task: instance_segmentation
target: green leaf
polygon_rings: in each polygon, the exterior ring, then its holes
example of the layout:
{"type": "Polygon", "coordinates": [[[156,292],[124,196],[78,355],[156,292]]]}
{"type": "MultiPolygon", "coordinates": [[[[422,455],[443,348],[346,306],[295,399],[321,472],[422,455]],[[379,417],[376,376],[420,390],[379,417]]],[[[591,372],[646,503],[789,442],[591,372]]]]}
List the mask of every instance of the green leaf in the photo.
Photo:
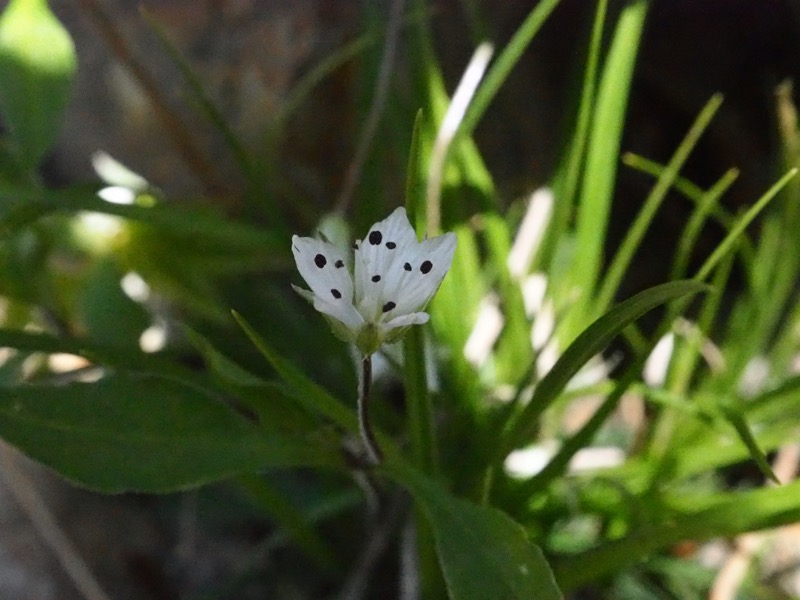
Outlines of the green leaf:
{"type": "Polygon", "coordinates": [[[29,385],[0,389],[0,436],[33,458],[49,466],[71,481],[102,492],[167,492],[194,487],[242,473],[252,472],[269,467],[307,466],[335,466],[340,463],[337,447],[313,436],[293,436],[268,433],[236,413],[216,397],[172,380],[146,375],[118,373],[92,383],[74,383],[64,386],[29,385]]]}
{"type": "Polygon", "coordinates": [[[80,319],[90,338],[102,344],[122,348],[131,348],[138,349],[141,334],[150,324],[150,318],[144,307],[134,301],[125,294],[120,285],[122,275],[111,260],[105,259],[97,262],[93,267],[85,283],[79,291],[76,304],[80,319]]]}
{"type": "Polygon", "coordinates": [[[437,551],[451,600],[557,600],[562,598],[549,566],[540,549],[529,541],[523,528],[503,513],[493,508],[481,507],[451,495],[439,486],[411,469],[391,469],[391,474],[407,487],[430,521],[436,541],[437,551]]]}
{"type": "Polygon", "coordinates": [[[20,153],[20,158],[26,167],[34,169],[57,136],[76,67],[76,58],[73,43],[68,33],[51,12],[45,0],[11,0],[0,18],[0,108],[20,153]]]}
{"type": "Polygon", "coordinates": [[[563,239],[568,231],[574,207],[575,196],[580,182],[582,165],[585,157],[595,99],[602,42],[607,9],[608,0],[598,0],[588,48],[588,52],[574,128],[566,155],[562,160],[563,164],[557,171],[563,171],[563,177],[557,178],[556,195],[559,201],[554,203],[551,219],[541,250],[541,264],[549,264],[554,255],[558,241],[563,239]]]}

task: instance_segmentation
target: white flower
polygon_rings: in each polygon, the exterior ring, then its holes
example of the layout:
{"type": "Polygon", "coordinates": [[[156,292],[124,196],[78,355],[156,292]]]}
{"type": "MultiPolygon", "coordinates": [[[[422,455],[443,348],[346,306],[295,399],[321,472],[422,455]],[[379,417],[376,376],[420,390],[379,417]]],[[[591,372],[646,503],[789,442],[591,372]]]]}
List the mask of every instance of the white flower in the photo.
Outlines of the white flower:
{"type": "Polygon", "coordinates": [[[449,233],[419,242],[403,208],[398,208],[388,217],[372,226],[364,240],[354,242],[353,274],[349,271],[348,262],[339,249],[328,241],[307,237],[292,236],[292,249],[299,272],[311,289],[310,291],[293,286],[295,290],[312,303],[315,308],[327,317],[338,337],[354,344],[365,356],[374,353],[382,344],[396,341],[410,325],[427,323],[429,315],[423,310],[437,290],[452,262],[456,244],[456,234],[449,233]]]}

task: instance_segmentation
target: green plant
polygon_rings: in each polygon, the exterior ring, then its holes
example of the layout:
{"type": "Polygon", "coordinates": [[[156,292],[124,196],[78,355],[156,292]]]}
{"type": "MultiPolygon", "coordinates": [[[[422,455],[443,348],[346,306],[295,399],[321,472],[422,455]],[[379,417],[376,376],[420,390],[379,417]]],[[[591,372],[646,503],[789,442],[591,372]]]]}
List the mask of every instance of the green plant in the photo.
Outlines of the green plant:
{"type": "MultiPolygon", "coordinates": [[[[362,180],[405,183],[404,205],[416,231],[457,241],[452,267],[430,305],[431,325],[408,330],[399,349],[378,350],[384,340],[352,338],[367,355],[377,351],[403,386],[402,410],[389,405],[385,389],[373,389],[376,436],[385,458],[368,467],[353,459],[359,431],[356,391],[357,368],[345,344],[331,336],[324,321],[292,292],[291,223],[312,207],[287,215],[249,150],[235,136],[161,26],[147,16],[213,129],[221,135],[243,174],[243,198],[252,221],[200,207],[172,204],[142,178],[115,176],[105,183],[128,189],[130,204],[106,203],[95,183],[48,190],[36,171],[63,114],[75,62],[69,38],[41,0],[13,0],[0,20],[0,108],[8,125],[0,167],[0,281],[4,295],[0,344],[10,350],[0,367],[0,436],[78,485],[105,493],[171,493],[225,480],[244,492],[338,583],[341,578],[340,552],[318,529],[319,518],[298,491],[281,484],[287,473],[306,468],[326,482],[332,520],[347,528],[353,504],[330,500],[354,489],[349,474],[364,483],[378,521],[392,498],[405,493],[413,500],[416,566],[423,598],[554,599],[587,584],[607,584],[609,590],[644,590],[638,571],[657,572],[679,590],[678,563],[660,553],[686,539],[700,541],[797,521],[797,484],[732,490],[717,475],[731,465],[751,459],[768,479],[777,480],[767,456],[798,434],[798,377],[792,373],[800,314],[795,306],[799,258],[796,168],[799,131],[786,118],[787,172],[742,214],[730,214],[719,201],[737,176],[732,169],[706,190],[679,176],[682,168],[723,101],[712,96],[666,165],[626,153],[623,164],[653,176],[654,185],[614,256],[603,264],[627,99],[649,3],[634,0],[607,26],[607,1],[598,0],[571,136],[550,187],[538,200],[504,206],[472,134],[521,55],[559,1],[539,2],[474,89],[450,131],[439,131],[451,105],[432,45],[424,1],[408,19],[414,106],[392,103],[381,125],[399,142],[375,143],[362,180]],[[693,210],[677,245],[670,280],[619,301],[621,282],[669,189],[683,194],[693,210]],[[151,306],[119,291],[119,280],[133,272],[174,309],[167,317],[181,333],[155,352],[140,348],[140,335],[155,320],[151,306]],[[577,472],[569,468],[576,456],[602,443],[617,448],[624,459],[609,469],[577,472]],[[610,421],[626,394],[649,407],[637,431],[615,430],[610,421]],[[689,261],[706,221],[722,225],[725,237],[692,274],[689,261]],[[648,380],[641,373],[660,338],[675,343],[659,381],[648,380]],[[111,217],[114,233],[89,239],[77,235],[85,212],[111,217]],[[86,364],[56,381],[45,357],[63,353],[80,356],[86,364]],[[590,416],[569,430],[563,424],[570,405],[590,395],[600,398],[590,416]],[[543,464],[512,472],[509,460],[528,447],[548,454],[543,464]],[[521,214],[539,207],[540,241],[517,233],[521,214]],[[734,265],[744,273],[744,284],[730,307],[723,306],[734,265]],[[625,358],[616,370],[604,352],[613,340],[625,341],[625,358]],[[76,272],[59,272],[50,259],[67,253],[82,264],[76,272]],[[59,40],[42,65],[38,35],[59,40]],[[747,375],[755,362],[767,364],[766,375],[754,383],[747,375]],[[500,330],[478,327],[484,314],[502,318],[500,330]],[[650,312],[658,323],[646,333],[636,323],[650,312]],[[408,160],[404,174],[388,168],[399,154],[408,160]],[[475,356],[464,351],[478,333],[484,335],[475,356]],[[187,368],[184,356],[200,357],[202,369],[187,368]],[[720,361],[706,360],[709,344],[720,361]],[[531,344],[532,329],[546,334],[531,344]]],[[[365,186],[353,196],[353,229],[358,237],[399,198],[383,186],[365,186]]],[[[348,221],[337,211],[294,226],[301,235],[317,227],[335,243],[350,236],[348,221]]],[[[381,37],[377,27],[342,51],[341,60],[361,54],[381,37]]],[[[288,115],[264,125],[269,150],[277,148],[288,115]]],[[[301,112],[303,96],[326,73],[314,70],[288,104],[301,112]]],[[[481,73],[489,61],[485,46],[472,65],[481,73]]],[[[784,98],[782,110],[790,116],[794,107],[784,98]]]]}

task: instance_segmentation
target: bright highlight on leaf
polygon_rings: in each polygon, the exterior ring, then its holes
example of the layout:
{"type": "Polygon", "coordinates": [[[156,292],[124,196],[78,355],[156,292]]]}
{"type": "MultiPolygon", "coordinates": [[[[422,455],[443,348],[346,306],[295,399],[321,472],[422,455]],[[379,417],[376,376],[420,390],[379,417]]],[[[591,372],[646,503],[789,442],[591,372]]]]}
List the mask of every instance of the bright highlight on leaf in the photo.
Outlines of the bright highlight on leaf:
{"type": "Polygon", "coordinates": [[[353,343],[367,357],[383,345],[398,340],[409,326],[426,323],[430,316],[423,310],[435,293],[451,265],[456,245],[456,236],[452,232],[419,242],[404,210],[401,206],[388,217],[372,226],[365,238],[354,243],[353,274],[348,267],[349,262],[336,246],[327,241],[308,237],[292,236],[292,249],[299,272],[311,289],[293,288],[329,319],[336,335],[345,341],[353,343]]]}
{"type": "Polygon", "coordinates": [[[35,168],[57,137],[77,64],[72,38],[51,11],[46,0],[13,0],[7,4],[0,17],[0,110],[22,165],[27,168],[35,168]]]}

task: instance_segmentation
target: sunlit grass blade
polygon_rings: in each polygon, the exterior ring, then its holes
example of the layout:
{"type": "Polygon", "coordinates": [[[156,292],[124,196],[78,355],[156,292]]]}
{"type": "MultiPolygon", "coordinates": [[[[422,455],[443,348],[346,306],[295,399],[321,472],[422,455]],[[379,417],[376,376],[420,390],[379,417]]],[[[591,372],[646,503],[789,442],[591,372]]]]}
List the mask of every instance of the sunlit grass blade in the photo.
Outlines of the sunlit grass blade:
{"type": "Polygon", "coordinates": [[[594,313],[598,314],[606,310],[613,300],[637,250],[674,180],[722,103],[722,96],[718,94],[713,96],[703,108],[678,147],[646,199],[622,241],[604,276],[594,304],[594,313]]]}
{"type": "MultiPolygon", "coordinates": [[[[671,273],[671,278],[679,278],[684,276],[688,267],[692,251],[708,218],[715,210],[720,199],[737,178],[739,173],[738,169],[731,169],[724,174],[707,192],[703,193],[698,204],[683,230],[679,239],[671,273]]],[[[744,244],[749,241],[746,237],[742,240],[744,244]]]]}
{"type": "MultiPolygon", "coordinates": [[[[415,63],[414,68],[418,92],[425,101],[423,108],[425,116],[421,130],[423,139],[422,146],[422,159],[424,163],[430,163],[432,159],[432,151],[439,127],[445,117],[451,101],[446,89],[442,73],[435,55],[431,32],[427,22],[420,19],[415,28],[416,35],[412,38],[411,56],[415,63]]],[[[461,119],[459,119],[457,137],[452,143],[442,172],[442,190],[447,188],[468,189],[476,194],[482,210],[495,211],[497,201],[493,180],[473,139],[469,136],[461,133],[461,119]]],[[[418,0],[415,4],[420,13],[426,13],[427,9],[425,0],[418,0]]]]}
{"type": "MultiPolygon", "coordinates": [[[[489,43],[483,43],[474,52],[450,101],[440,124],[432,148],[426,185],[427,233],[435,236],[439,231],[441,220],[441,193],[445,169],[451,145],[461,124],[464,114],[472,99],[475,90],[492,56],[493,48],[489,43]]],[[[463,172],[467,175],[471,169],[467,166],[463,172]]]]}
{"type": "Polygon", "coordinates": [[[589,312],[599,278],[619,157],[619,152],[632,75],[647,10],[648,3],[640,0],[626,5],[620,14],[602,72],[592,122],[577,211],[575,251],[567,288],[577,287],[581,292],[563,326],[562,335],[570,342],[583,326],[589,312]]]}
{"type": "Polygon", "coordinates": [[[564,161],[563,176],[559,178],[556,193],[558,201],[554,203],[553,212],[541,253],[541,263],[547,265],[551,259],[557,242],[567,231],[581,177],[581,170],[586,152],[596,93],[602,42],[607,9],[607,0],[598,0],[589,46],[588,55],[581,90],[574,131],[564,161]]]}

